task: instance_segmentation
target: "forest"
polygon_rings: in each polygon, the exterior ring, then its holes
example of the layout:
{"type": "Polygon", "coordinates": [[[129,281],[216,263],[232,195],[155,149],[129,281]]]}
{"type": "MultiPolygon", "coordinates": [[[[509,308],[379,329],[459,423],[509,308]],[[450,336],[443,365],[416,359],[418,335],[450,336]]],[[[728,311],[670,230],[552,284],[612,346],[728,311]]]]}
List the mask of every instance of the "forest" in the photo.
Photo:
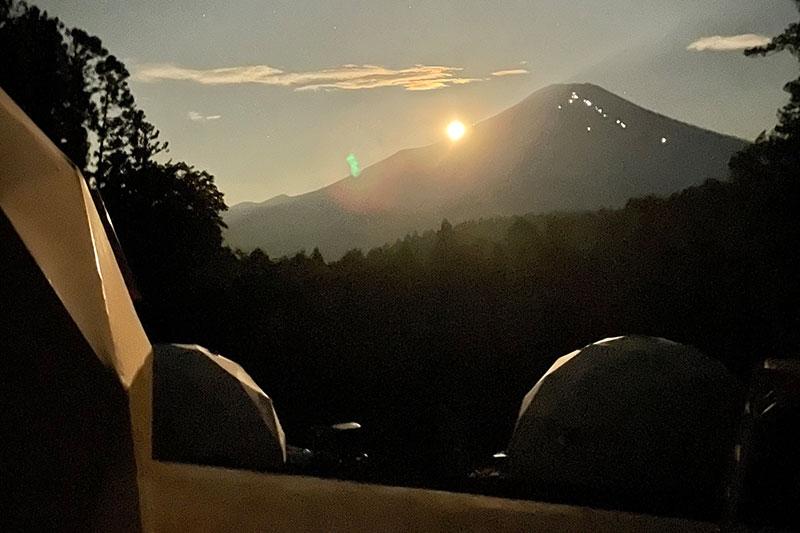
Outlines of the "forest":
{"type": "MultiPolygon", "coordinates": [[[[125,65],[93,37],[20,0],[0,1],[0,85],[78,166],[103,201],[122,249],[139,313],[152,342],[198,343],[239,362],[272,398],[291,444],[309,446],[311,427],[353,420],[362,424],[373,467],[370,479],[386,483],[458,488],[458,480],[507,445],[523,396],[557,357],[603,337],[628,334],[656,335],[692,345],[722,362],[744,382],[754,364],[766,357],[798,357],[800,347],[800,77],[785,84],[790,101],[778,113],[778,123],[730,161],[730,174],[669,196],[632,198],[623,209],[590,212],[537,214],[442,224],[370,250],[352,250],[336,261],[326,261],[317,249],[275,259],[258,250],[246,254],[226,247],[223,238],[225,201],[209,173],[168,157],[168,147],[132,96],[125,65]]],[[[747,51],[751,56],[786,51],[800,58],[800,24],[795,23],[764,47],[747,51]]]]}

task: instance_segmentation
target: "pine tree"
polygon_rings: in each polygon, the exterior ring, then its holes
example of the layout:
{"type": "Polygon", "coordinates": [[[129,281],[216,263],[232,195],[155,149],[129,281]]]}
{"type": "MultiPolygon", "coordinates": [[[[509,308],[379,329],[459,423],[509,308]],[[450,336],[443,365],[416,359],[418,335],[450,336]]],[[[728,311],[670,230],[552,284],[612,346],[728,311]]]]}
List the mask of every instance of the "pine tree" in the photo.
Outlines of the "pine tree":
{"type": "MultiPolygon", "coordinates": [[[[789,94],[789,101],[778,113],[778,123],[772,131],[762,133],[751,146],[733,157],[730,164],[734,180],[759,182],[784,178],[796,179],[800,174],[800,77],[786,83],[783,90],[789,94]]],[[[746,56],[764,56],[780,52],[787,51],[800,61],[800,21],[791,24],[779,35],[763,46],[752,48],[745,51],[746,56]]],[[[799,12],[800,0],[795,0],[799,12]]]]}

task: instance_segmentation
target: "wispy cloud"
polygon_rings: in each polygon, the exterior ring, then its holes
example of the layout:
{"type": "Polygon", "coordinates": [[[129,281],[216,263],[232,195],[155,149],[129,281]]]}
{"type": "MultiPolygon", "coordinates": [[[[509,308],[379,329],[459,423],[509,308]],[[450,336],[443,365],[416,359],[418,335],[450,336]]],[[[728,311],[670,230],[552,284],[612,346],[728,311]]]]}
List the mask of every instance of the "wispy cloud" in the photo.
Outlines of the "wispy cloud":
{"type": "Polygon", "coordinates": [[[753,47],[762,46],[770,42],[770,38],[762,35],[749,33],[740,35],[724,36],[719,35],[704,37],[698,39],[687,46],[687,50],[700,51],[738,51],[753,47]]]}
{"type": "Polygon", "coordinates": [[[374,65],[360,65],[348,64],[333,68],[313,71],[297,72],[288,72],[265,65],[257,65],[230,67],[211,69],[192,69],[169,64],[151,64],[141,66],[135,70],[133,79],[142,82],[154,82],[174,80],[182,80],[208,85],[259,84],[288,87],[298,91],[332,89],[348,90],[371,89],[385,87],[400,87],[410,91],[420,91],[437,89],[481,81],[480,78],[466,77],[462,75],[462,68],[458,67],[431,65],[421,65],[400,69],[395,69],[374,65]]]}
{"type": "Polygon", "coordinates": [[[192,121],[198,122],[199,121],[211,121],[220,119],[222,115],[203,115],[197,112],[192,110],[187,113],[187,118],[192,121]]]}
{"type": "Polygon", "coordinates": [[[530,72],[526,69],[509,69],[507,70],[499,70],[491,73],[492,76],[499,77],[518,75],[528,74],[530,72]]]}

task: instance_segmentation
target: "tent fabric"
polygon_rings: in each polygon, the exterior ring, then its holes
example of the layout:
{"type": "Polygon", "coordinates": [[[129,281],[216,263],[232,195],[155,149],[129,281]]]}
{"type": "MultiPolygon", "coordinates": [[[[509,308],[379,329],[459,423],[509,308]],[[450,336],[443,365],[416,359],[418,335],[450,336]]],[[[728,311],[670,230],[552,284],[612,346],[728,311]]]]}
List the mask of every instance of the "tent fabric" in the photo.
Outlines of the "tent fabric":
{"type": "Polygon", "coordinates": [[[0,420],[3,436],[3,450],[0,454],[0,475],[4,486],[3,510],[0,514],[0,531],[136,531],[139,527],[139,507],[128,397],[114,369],[105,366],[91,348],[5,215],[0,211],[0,359],[0,374],[3,378],[0,420]]]}
{"type": "Polygon", "coordinates": [[[136,373],[150,352],[151,346],[137,316],[111,247],[85,181],[78,170],[4,92],[0,89],[0,206],[96,355],[108,366],[113,367],[125,387],[129,387],[136,373]]]}
{"type": "Polygon", "coordinates": [[[198,346],[174,345],[156,345],[154,351],[153,374],[153,457],[158,460],[259,470],[270,470],[282,466],[286,459],[285,437],[271,400],[238,364],[198,346]]]}
{"type": "Polygon", "coordinates": [[[536,492],[601,504],[659,512],[701,515],[716,509],[727,460],[735,432],[739,392],[736,382],[722,365],[690,347],[659,338],[632,336],[605,339],[560,358],[525,396],[508,450],[508,476],[536,492]]]}

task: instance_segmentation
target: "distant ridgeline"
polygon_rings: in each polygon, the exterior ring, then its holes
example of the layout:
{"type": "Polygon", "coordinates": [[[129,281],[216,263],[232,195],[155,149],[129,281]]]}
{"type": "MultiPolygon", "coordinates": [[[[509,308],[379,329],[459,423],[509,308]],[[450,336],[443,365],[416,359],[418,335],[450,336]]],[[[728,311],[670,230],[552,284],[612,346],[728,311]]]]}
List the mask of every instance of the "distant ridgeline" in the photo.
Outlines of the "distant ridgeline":
{"type": "Polygon", "coordinates": [[[229,227],[224,236],[230,246],[248,251],[258,247],[271,256],[290,255],[298,251],[319,248],[325,257],[336,259],[350,249],[376,247],[409,233],[435,228],[444,217],[455,222],[489,216],[585,210],[622,206],[628,199],[646,195],[666,195],[711,179],[726,179],[729,157],[747,145],[745,141],[685,124],[642,108],[593,84],[554,85],[538,91],[513,107],[478,124],[460,142],[445,141],[422,148],[405,150],[327,187],[295,197],[279,196],[260,204],[248,203],[233,206],[224,218],[229,227]]]}

